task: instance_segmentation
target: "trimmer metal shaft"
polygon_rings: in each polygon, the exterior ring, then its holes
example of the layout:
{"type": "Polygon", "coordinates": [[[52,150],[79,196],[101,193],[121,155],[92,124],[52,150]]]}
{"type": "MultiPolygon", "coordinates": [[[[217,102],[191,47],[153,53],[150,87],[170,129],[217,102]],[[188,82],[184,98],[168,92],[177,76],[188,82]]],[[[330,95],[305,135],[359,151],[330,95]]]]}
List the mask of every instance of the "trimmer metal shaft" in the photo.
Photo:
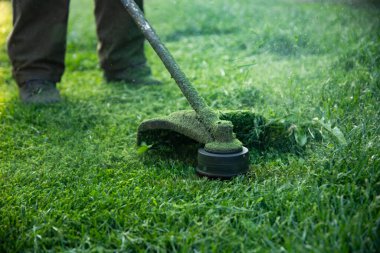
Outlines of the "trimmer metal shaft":
{"type": "Polygon", "coordinates": [[[142,12],[137,4],[132,0],[121,0],[124,6],[142,32],[164,64],[167,69],[173,78],[192,107],[197,113],[206,125],[207,122],[219,120],[217,114],[209,108],[203,98],[199,95],[197,91],[192,85],[173,57],[169,51],[161,41],[154,29],[150,25],[146,19],[143,12],[142,12]]]}

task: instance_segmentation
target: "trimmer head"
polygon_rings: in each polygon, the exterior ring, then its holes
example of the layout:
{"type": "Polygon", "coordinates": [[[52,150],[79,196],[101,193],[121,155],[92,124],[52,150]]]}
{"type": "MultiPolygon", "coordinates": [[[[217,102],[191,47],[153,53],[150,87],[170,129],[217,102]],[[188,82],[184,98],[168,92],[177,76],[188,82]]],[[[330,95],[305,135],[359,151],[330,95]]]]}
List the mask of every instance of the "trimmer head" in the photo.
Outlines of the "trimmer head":
{"type": "MultiPolygon", "coordinates": [[[[149,144],[169,144],[177,150],[184,140],[181,136],[184,136],[203,146],[213,141],[213,137],[210,133],[200,121],[196,113],[191,110],[174,112],[168,116],[147,120],[141,123],[138,129],[138,144],[145,142],[149,144]]],[[[198,174],[213,178],[230,178],[247,172],[249,168],[249,156],[247,147],[242,147],[241,150],[229,152],[211,152],[203,148],[198,148],[198,165],[196,169],[198,174]]],[[[250,130],[254,129],[252,126],[258,122],[264,122],[262,118],[251,112],[245,111],[227,111],[229,112],[219,113],[219,118],[231,121],[236,126],[234,130],[241,130],[236,134],[240,135],[249,134],[241,127],[243,126],[250,130]],[[251,121],[251,126],[246,123],[251,121]]]]}

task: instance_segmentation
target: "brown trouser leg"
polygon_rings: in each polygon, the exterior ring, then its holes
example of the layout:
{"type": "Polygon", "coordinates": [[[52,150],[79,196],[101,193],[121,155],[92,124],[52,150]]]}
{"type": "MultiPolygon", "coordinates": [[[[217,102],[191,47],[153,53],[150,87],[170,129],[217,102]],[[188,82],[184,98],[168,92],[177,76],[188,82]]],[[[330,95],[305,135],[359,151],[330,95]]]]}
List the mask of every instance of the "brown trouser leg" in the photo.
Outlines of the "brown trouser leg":
{"type": "MultiPolygon", "coordinates": [[[[120,0],[95,0],[95,12],[97,28],[97,32],[99,40],[98,53],[99,51],[100,64],[105,73],[105,76],[111,78],[126,70],[136,67],[142,66],[147,62],[144,53],[144,37],[123,6],[120,0]]],[[[142,8],[143,8],[143,0],[134,0],[142,8]]]]}
{"type": "Polygon", "coordinates": [[[8,42],[8,52],[13,68],[13,75],[19,85],[27,80],[36,79],[42,79],[57,82],[60,80],[64,70],[64,60],[66,41],[68,10],[69,0],[13,0],[13,29],[8,42]]]}
{"type": "MultiPolygon", "coordinates": [[[[12,0],[14,18],[14,27],[8,42],[8,52],[13,68],[13,75],[17,82],[19,84],[32,79],[42,79],[55,82],[59,82],[64,71],[64,60],[66,45],[67,23],[68,18],[69,0],[12,0]]],[[[99,54],[101,66],[104,70],[106,75],[111,76],[125,69],[143,65],[147,62],[144,53],[144,40],[143,36],[129,16],[119,0],[95,0],[95,11],[97,27],[97,31],[99,39],[99,54]]],[[[142,7],[144,1],[138,0],[136,2],[142,7]]]]}

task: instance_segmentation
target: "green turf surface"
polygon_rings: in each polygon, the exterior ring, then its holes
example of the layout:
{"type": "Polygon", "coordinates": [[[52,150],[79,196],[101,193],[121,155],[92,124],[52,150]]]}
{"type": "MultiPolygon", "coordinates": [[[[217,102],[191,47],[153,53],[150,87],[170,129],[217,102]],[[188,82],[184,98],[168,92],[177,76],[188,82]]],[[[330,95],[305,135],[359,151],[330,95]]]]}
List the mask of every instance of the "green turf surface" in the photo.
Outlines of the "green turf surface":
{"type": "Polygon", "coordinates": [[[349,5],[343,2],[244,0],[239,1],[213,0],[145,1],[148,18],[207,102],[215,109],[249,109],[270,119],[292,122],[289,132],[301,148],[285,152],[276,148],[251,150],[252,165],[248,174],[229,181],[209,181],[196,176],[190,161],[183,162],[175,157],[158,157],[153,151],[141,152],[135,145],[137,125],[143,120],[189,107],[151,48],[147,46],[147,54],[155,76],[165,83],[159,87],[135,87],[128,85],[107,85],[98,66],[92,1],[72,1],[68,41],[67,70],[59,87],[64,99],[62,103],[50,106],[25,106],[19,102],[15,83],[11,78],[11,69],[6,53],[5,40],[11,25],[9,1],[0,3],[0,252],[85,251],[104,251],[257,252],[380,252],[380,9],[362,4],[349,5]]]}

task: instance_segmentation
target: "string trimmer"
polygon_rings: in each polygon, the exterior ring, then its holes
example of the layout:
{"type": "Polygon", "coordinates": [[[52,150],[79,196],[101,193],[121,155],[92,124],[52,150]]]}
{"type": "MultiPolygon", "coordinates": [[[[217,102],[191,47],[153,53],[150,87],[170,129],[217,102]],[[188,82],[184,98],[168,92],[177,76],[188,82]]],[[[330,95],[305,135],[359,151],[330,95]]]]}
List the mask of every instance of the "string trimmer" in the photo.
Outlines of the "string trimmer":
{"type": "MultiPolygon", "coordinates": [[[[195,111],[184,111],[176,112],[166,117],[159,118],[145,121],[139,126],[138,133],[138,145],[144,140],[144,134],[154,130],[167,130],[179,133],[199,142],[205,145],[198,150],[198,164],[196,169],[199,174],[209,177],[228,178],[247,172],[249,167],[249,159],[248,150],[236,137],[233,131],[233,124],[230,120],[221,119],[219,114],[212,110],[198,93],[162,42],[154,30],[145,18],[143,13],[138,6],[133,0],[121,0],[126,9],[162,61],[184,95],[194,110],[195,111]]],[[[225,113],[224,118],[234,118],[225,113]]]]}

